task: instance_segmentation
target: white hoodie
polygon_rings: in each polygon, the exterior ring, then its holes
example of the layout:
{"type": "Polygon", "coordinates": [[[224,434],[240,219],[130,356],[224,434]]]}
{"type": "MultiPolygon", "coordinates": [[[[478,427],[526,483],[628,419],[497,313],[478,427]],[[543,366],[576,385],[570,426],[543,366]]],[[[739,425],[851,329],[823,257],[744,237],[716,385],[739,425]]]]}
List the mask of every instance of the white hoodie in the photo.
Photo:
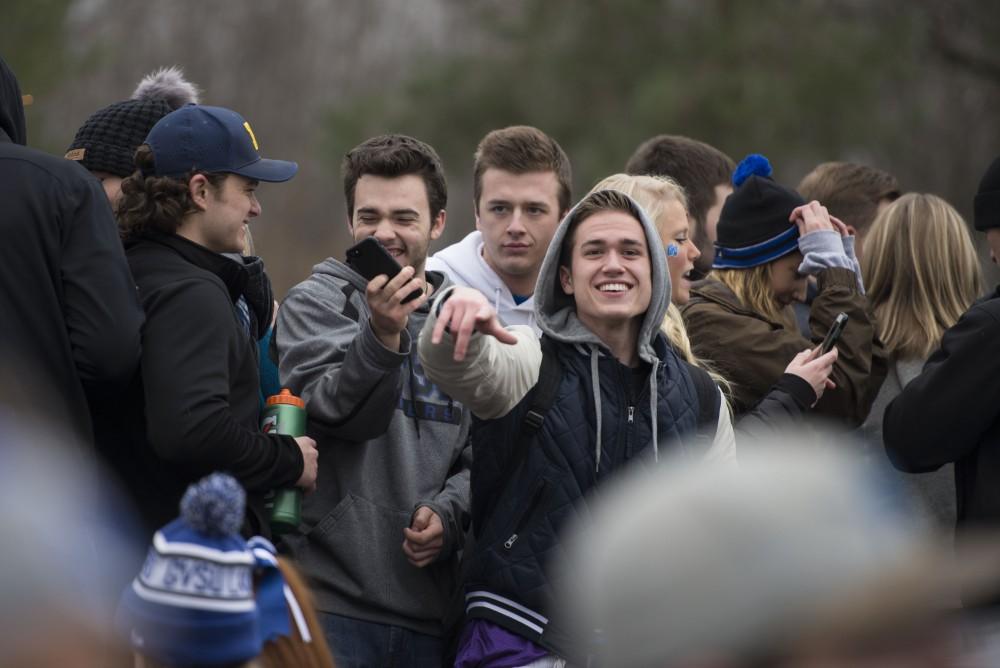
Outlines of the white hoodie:
{"type": "Polygon", "coordinates": [[[427,260],[426,269],[443,272],[456,284],[477,289],[493,302],[494,307],[504,325],[526,325],[534,328],[536,336],[540,336],[541,331],[535,321],[534,308],[534,298],[530,297],[521,304],[516,304],[511,291],[499,276],[486,262],[483,256],[483,243],[481,233],[477,230],[467,235],[464,239],[441,250],[427,260]]]}

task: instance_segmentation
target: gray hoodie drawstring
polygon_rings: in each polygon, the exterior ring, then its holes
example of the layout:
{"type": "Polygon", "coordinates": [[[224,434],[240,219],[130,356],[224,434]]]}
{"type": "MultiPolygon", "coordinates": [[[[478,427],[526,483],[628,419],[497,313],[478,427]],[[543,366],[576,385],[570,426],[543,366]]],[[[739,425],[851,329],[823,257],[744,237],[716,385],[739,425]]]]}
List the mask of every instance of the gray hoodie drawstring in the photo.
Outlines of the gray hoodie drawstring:
{"type": "Polygon", "coordinates": [[[600,392],[600,385],[598,364],[599,358],[599,354],[596,346],[590,344],[592,386],[594,395],[596,418],[596,440],[595,463],[595,473],[599,473],[602,448],[602,412],[600,392]]]}
{"type": "Polygon", "coordinates": [[[659,364],[659,359],[654,357],[650,374],[650,395],[651,425],[652,439],[654,454],[654,462],[658,462],[658,430],[657,425],[658,421],[657,417],[657,372],[659,364]]]}
{"type": "Polygon", "coordinates": [[[499,315],[500,307],[500,303],[501,289],[498,285],[494,290],[494,311],[499,315]]]}

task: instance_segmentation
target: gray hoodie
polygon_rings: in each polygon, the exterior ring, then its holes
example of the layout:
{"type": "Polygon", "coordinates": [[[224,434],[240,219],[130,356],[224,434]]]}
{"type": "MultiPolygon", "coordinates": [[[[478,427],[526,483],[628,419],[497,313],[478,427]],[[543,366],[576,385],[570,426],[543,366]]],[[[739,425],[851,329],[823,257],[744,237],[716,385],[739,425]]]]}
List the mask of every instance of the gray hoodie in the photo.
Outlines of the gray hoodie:
{"type": "MultiPolygon", "coordinates": [[[[432,635],[441,635],[441,619],[456,582],[456,553],[460,548],[469,513],[469,412],[426,378],[413,345],[429,311],[426,305],[411,314],[398,351],[385,349],[371,329],[365,291],[367,281],[344,264],[331,258],[316,266],[310,278],[291,289],[279,312],[276,334],[281,382],[304,399],[309,417],[307,433],[316,439],[320,455],[317,491],[303,500],[304,533],[285,539],[295,558],[311,581],[319,610],[363,620],[396,625],[432,635]],[[422,569],[410,565],[402,551],[403,528],[409,526],[413,511],[422,504],[431,508],[443,521],[445,545],[437,561],[422,569]]],[[[427,279],[439,292],[448,282],[442,274],[428,271],[427,279]]]]}

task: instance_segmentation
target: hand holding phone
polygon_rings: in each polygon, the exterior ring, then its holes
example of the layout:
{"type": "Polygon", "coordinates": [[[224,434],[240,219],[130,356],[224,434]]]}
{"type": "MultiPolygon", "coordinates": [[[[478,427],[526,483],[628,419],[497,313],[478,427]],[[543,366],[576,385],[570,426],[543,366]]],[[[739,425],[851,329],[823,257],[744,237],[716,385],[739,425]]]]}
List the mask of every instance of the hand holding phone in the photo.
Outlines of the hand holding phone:
{"type": "Polygon", "coordinates": [[[825,337],[821,345],[820,355],[828,353],[838,341],[841,336],[849,317],[846,313],[841,312],[836,318],[825,337]]]}
{"type": "MultiPolygon", "coordinates": [[[[369,281],[380,275],[386,275],[390,281],[401,271],[401,267],[378,240],[373,237],[366,237],[346,251],[346,264],[369,281]]],[[[414,291],[403,299],[401,303],[408,303],[420,296],[423,292],[419,289],[414,291]]]]}

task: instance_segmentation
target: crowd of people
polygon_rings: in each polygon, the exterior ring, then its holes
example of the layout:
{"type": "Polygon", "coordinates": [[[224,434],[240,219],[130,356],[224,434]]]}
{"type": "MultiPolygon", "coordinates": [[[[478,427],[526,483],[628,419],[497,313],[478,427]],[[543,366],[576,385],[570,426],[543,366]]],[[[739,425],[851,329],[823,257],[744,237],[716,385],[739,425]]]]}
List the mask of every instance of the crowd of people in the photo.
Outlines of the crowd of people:
{"type": "MultiPolygon", "coordinates": [[[[256,131],[241,113],[201,102],[199,90],[172,67],[147,76],[130,97],[86,118],[63,158],[28,148],[21,93],[15,76],[0,59],[0,222],[9,241],[0,248],[3,373],[47,400],[32,413],[105,469],[134,515],[147,556],[115,555],[128,572],[113,622],[119,645],[100,656],[119,665],[557,668],[563,666],[947,666],[972,655],[997,657],[990,632],[962,633],[953,620],[986,618],[1000,584],[1000,560],[988,533],[1000,518],[1000,385],[992,375],[990,332],[1000,329],[1000,293],[986,296],[970,229],[952,205],[933,194],[905,192],[890,173],[858,163],[823,162],[793,188],[778,182],[763,154],[734,160],[705,142],[677,135],[658,135],[640,145],[624,167],[574,199],[570,159],[554,138],[531,126],[491,130],[474,151],[473,227],[461,241],[430,253],[449,221],[446,171],[431,145],[400,133],[367,138],[346,154],[341,167],[350,242],[374,239],[399,269],[367,276],[347,259],[328,257],[284,296],[274,294],[262,261],[252,254],[247,224],[262,213],[256,189],[295,177],[297,163],[261,157],[256,131]],[[285,388],[301,400],[307,419],[301,436],[260,428],[266,399],[285,388]],[[269,518],[276,491],[302,491],[301,521],[292,531],[274,532],[269,518]]],[[[1000,257],[1000,157],[986,171],[974,203],[975,225],[1000,257]]]]}

